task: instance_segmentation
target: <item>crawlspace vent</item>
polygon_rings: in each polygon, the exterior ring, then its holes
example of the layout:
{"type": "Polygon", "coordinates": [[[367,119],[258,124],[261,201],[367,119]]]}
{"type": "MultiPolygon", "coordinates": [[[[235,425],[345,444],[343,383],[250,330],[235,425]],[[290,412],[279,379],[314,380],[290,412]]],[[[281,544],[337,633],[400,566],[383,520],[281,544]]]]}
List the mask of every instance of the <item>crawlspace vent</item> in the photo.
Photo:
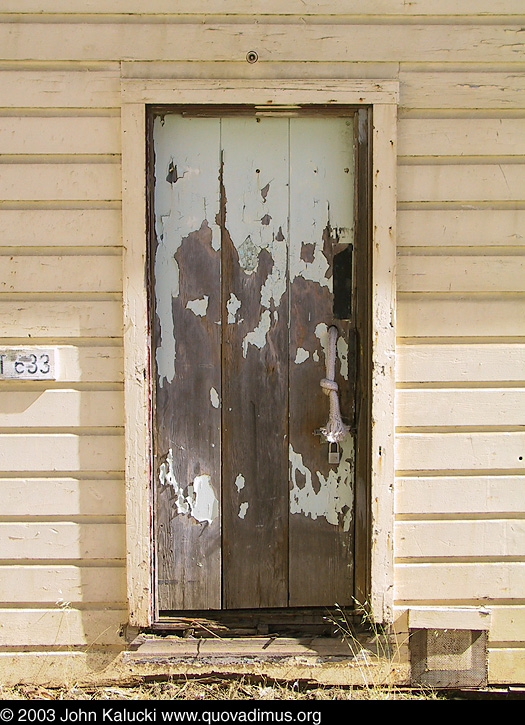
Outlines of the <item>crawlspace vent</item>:
{"type": "Polygon", "coordinates": [[[478,687],[487,685],[487,635],[486,631],[444,629],[412,629],[410,635],[411,671],[412,684],[444,688],[478,687]]]}

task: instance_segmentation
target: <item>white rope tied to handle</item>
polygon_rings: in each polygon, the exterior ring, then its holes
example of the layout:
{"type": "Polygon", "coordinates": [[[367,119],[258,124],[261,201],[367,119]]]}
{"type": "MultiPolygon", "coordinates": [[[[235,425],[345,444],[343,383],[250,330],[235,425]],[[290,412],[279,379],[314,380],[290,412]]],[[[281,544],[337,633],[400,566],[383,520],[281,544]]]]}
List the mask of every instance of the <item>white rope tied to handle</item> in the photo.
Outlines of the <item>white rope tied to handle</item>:
{"type": "Polygon", "coordinates": [[[328,331],[328,345],[326,355],[326,377],[320,381],[320,385],[324,393],[329,396],[330,402],[330,409],[328,422],[324,428],[321,428],[321,432],[329,442],[338,442],[342,440],[348,432],[350,428],[344,424],[341,416],[338,393],[338,385],[335,381],[335,373],[336,351],[338,328],[332,325],[328,331]]]}

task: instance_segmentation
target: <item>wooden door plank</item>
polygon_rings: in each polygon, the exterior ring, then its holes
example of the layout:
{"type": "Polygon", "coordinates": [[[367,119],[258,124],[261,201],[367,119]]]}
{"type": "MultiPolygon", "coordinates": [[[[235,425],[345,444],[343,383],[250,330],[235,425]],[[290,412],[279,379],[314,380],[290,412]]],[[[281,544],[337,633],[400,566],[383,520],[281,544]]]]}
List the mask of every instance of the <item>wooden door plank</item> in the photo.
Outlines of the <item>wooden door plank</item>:
{"type": "Polygon", "coordinates": [[[155,488],[155,524],[158,606],[160,610],[220,608],[221,602],[220,452],[221,398],[220,358],[220,236],[215,224],[219,195],[219,119],[188,119],[173,115],[155,118],[154,135],[156,160],[155,213],[155,235],[153,269],[155,300],[154,328],[156,377],[155,416],[156,435],[154,468],[155,488]]]}
{"type": "Polygon", "coordinates": [[[243,119],[222,120],[224,208],[223,213],[223,482],[224,607],[231,608],[287,606],[287,528],[288,508],[287,475],[288,301],[287,278],[288,198],[288,119],[243,119]]]}
{"type": "MultiPolygon", "coordinates": [[[[290,330],[290,465],[291,469],[290,514],[290,606],[350,604],[353,591],[353,538],[352,534],[354,455],[353,439],[349,434],[342,443],[341,461],[338,466],[329,465],[326,445],[313,432],[327,423],[330,403],[320,387],[320,380],[325,377],[325,360],[329,326],[334,322],[332,296],[332,269],[334,254],[344,243],[353,242],[354,161],[353,157],[354,119],[319,120],[306,118],[291,120],[290,147],[291,184],[290,199],[290,282],[291,307],[290,330]]],[[[338,343],[336,374],[341,394],[342,413],[351,416],[351,392],[352,365],[349,338],[350,320],[336,320],[340,335],[338,343]]]]}

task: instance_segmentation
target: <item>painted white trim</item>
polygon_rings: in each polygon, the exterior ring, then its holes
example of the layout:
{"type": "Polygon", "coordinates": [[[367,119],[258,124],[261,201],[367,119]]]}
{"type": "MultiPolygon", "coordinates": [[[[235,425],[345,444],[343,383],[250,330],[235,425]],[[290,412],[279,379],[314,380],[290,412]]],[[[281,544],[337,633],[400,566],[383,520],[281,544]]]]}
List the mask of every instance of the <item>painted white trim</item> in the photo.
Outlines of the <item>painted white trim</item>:
{"type": "Polygon", "coordinates": [[[412,607],[408,608],[408,627],[411,629],[441,629],[480,630],[489,631],[491,623],[491,610],[483,607],[412,607]]]}
{"type": "Polygon", "coordinates": [[[396,322],[396,226],[397,106],[390,104],[373,104],[372,167],[372,409],[371,432],[371,545],[371,614],[376,622],[393,623],[394,585],[394,552],[393,539],[394,515],[395,425],[394,421],[396,322]]]}
{"type": "Polygon", "coordinates": [[[218,104],[259,105],[270,111],[272,107],[314,104],[347,105],[373,105],[372,209],[372,325],[372,460],[371,489],[372,509],[371,614],[377,622],[393,622],[393,537],[395,342],[395,283],[396,137],[398,82],[390,80],[300,80],[132,79],[122,78],[122,198],[124,263],[124,337],[126,416],[127,574],[130,625],[142,627],[150,625],[152,620],[152,546],[149,461],[150,453],[150,432],[147,288],[146,283],[146,139],[145,116],[146,104],[218,104]]]}

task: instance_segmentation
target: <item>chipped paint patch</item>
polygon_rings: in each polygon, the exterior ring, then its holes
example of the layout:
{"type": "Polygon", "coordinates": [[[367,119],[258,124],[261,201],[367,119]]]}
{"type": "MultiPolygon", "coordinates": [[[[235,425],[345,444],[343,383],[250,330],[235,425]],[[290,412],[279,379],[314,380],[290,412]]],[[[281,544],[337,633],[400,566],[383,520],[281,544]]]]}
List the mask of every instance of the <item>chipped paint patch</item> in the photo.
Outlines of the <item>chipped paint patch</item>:
{"type": "Polygon", "coordinates": [[[314,520],[323,516],[330,525],[342,525],[344,532],[349,531],[352,518],[354,496],[353,491],[353,471],[354,449],[352,436],[346,436],[341,445],[341,461],[337,468],[332,469],[326,477],[318,471],[312,473],[304,463],[302,454],[296,453],[290,444],[289,448],[292,488],[290,492],[290,514],[302,514],[314,520]],[[316,492],[313,483],[315,475],[318,491],[316,492]]]}
{"type": "Polygon", "coordinates": [[[238,247],[239,260],[240,266],[246,273],[250,274],[257,268],[260,249],[254,245],[250,235],[248,235],[242,244],[238,247]]]}
{"type": "Polygon", "coordinates": [[[219,395],[217,391],[213,386],[210,390],[210,399],[211,403],[214,408],[219,408],[220,406],[220,400],[219,395]]]}
{"type": "Polygon", "coordinates": [[[343,379],[348,380],[348,357],[349,349],[347,340],[345,339],[343,335],[339,335],[337,341],[337,352],[338,358],[340,362],[340,373],[343,379]]]}
{"type": "Polygon", "coordinates": [[[226,304],[228,316],[228,324],[234,324],[236,320],[236,315],[242,304],[240,300],[236,296],[232,291],[226,304]]]}
{"type": "Polygon", "coordinates": [[[324,323],[319,323],[315,329],[315,336],[319,339],[323,352],[325,361],[327,359],[328,343],[328,326],[324,323]]]}
{"type": "Polygon", "coordinates": [[[193,482],[193,500],[191,508],[191,514],[197,521],[211,524],[218,514],[218,502],[211,483],[211,476],[204,474],[196,477],[193,482]]]}
{"type": "Polygon", "coordinates": [[[255,329],[244,337],[242,345],[243,351],[243,357],[247,356],[248,345],[252,345],[261,349],[262,349],[266,343],[266,338],[271,326],[271,315],[269,310],[263,310],[259,323],[255,329]]]}
{"type": "Polygon", "coordinates": [[[245,484],[245,479],[243,475],[242,474],[238,474],[235,481],[235,485],[236,487],[239,492],[244,488],[245,484]]]}
{"type": "Polygon", "coordinates": [[[249,503],[248,502],[244,502],[240,504],[239,512],[238,516],[240,517],[238,518],[244,519],[247,511],[249,507],[249,503]]]}
{"type": "Polygon", "coordinates": [[[300,364],[304,362],[309,358],[310,354],[308,351],[301,347],[300,346],[297,350],[295,360],[294,359],[295,364],[300,364]]]}
{"type": "Polygon", "coordinates": [[[159,385],[172,382],[175,376],[176,354],[176,338],[173,317],[173,299],[180,295],[179,267],[175,255],[188,235],[202,228],[204,223],[211,231],[211,248],[216,251],[220,249],[220,230],[215,221],[219,206],[219,185],[217,176],[209,172],[210,164],[219,169],[219,125],[217,119],[191,119],[169,115],[154,120],[155,162],[155,230],[157,241],[154,264],[155,294],[156,302],[155,311],[159,321],[160,332],[159,343],[155,353],[159,385]]]}
{"type": "Polygon", "coordinates": [[[186,308],[190,310],[197,316],[204,317],[207,311],[209,300],[208,295],[204,295],[203,298],[187,301],[186,308]]]}
{"type": "Polygon", "coordinates": [[[211,476],[205,474],[195,477],[191,485],[181,486],[174,475],[173,452],[170,448],[165,461],[159,466],[159,481],[161,485],[171,487],[175,495],[174,502],[177,514],[188,515],[200,523],[211,523],[217,517],[219,509],[216,495],[211,482],[211,476]]]}

